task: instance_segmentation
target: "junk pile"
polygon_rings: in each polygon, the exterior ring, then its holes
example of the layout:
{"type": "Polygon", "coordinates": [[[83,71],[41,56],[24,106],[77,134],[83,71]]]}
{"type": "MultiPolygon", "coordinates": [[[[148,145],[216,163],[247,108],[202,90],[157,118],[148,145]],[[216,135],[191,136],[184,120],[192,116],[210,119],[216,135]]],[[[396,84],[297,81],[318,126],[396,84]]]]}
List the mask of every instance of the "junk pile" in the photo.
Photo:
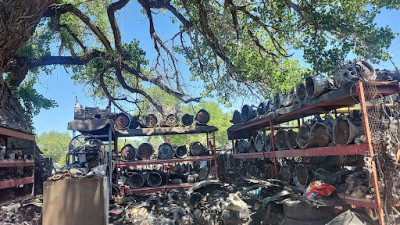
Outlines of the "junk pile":
{"type": "Polygon", "coordinates": [[[35,199],[31,200],[21,203],[13,203],[6,206],[2,206],[0,212],[0,224],[9,225],[15,224],[32,225],[42,225],[42,203],[39,199],[35,199]]]}
{"type": "MultiPolygon", "coordinates": [[[[128,167],[122,169],[120,179],[122,184],[127,185],[131,188],[140,188],[144,186],[157,187],[161,185],[173,184],[190,183],[197,182],[200,178],[207,179],[207,177],[201,177],[200,175],[202,168],[208,169],[207,172],[208,174],[210,169],[206,168],[207,162],[199,163],[192,163],[188,162],[165,167],[156,166],[142,167],[142,169],[132,169],[128,167]]],[[[164,143],[158,146],[157,154],[155,154],[154,147],[149,143],[142,143],[136,148],[129,144],[122,147],[119,156],[121,162],[127,161],[153,159],[156,158],[162,160],[167,160],[175,158],[185,158],[188,156],[197,156],[210,155],[209,150],[199,142],[192,142],[189,147],[189,151],[186,145],[176,146],[175,147],[168,143],[164,143]]]]}
{"type": "Polygon", "coordinates": [[[70,142],[68,151],[66,155],[66,166],[63,171],[58,171],[47,179],[52,180],[70,179],[74,178],[78,179],[87,178],[98,177],[102,177],[106,176],[107,166],[107,161],[108,155],[103,146],[103,142],[92,135],[86,134],[82,134],[74,137],[70,142]]]}
{"type": "Polygon", "coordinates": [[[210,119],[210,115],[205,109],[201,109],[194,115],[187,114],[181,115],[174,113],[163,115],[156,113],[149,113],[145,115],[136,115],[134,116],[124,112],[122,113],[112,113],[111,108],[107,107],[106,109],[100,109],[97,107],[87,107],[80,104],[76,102],[74,110],[74,120],[111,120],[114,125],[114,129],[118,131],[122,130],[131,129],[143,128],[166,127],[188,126],[192,126],[194,122],[198,126],[207,125],[210,119]]]}
{"type": "MultiPolygon", "coordinates": [[[[353,143],[360,144],[365,143],[364,129],[360,110],[352,110],[348,116],[340,115],[335,119],[330,115],[325,115],[324,118],[317,116],[310,120],[305,122],[299,127],[297,132],[292,129],[287,130],[283,129],[279,129],[275,135],[275,151],[287,150],[323,147],[337,145],[348,145],[353,143]]],[[[264,152],[272,151],[271,140],[270,134],[264,134],[256,132],[254,136],[247,140],[245,139],[236,140],[235,147],[237,153],[264,152]]]]}
{"type": "MultiPolygon", "coordinates": [[[[130,224],[152,224],[156,225],[167,224],[200,224],[207,225],[220,224],[227,225],[250,224],[283,224],[287,225],[302,224],[326,224],[332,220],[331,224],[340,219],[351,219],[350,217],[357,214],[351,211],[343,212],[347,209],[337,197],[327,197],[315,196],[311,198],[303,197],[299,193],[276,180],[266,181],[251,179],[237,181],[233,184],[226,184],[209,180],[198,183],[189,190],[179,189],[153,194],[117,197],[110,209],[110,223],[117,225],[130,224]]],[[[366,222],[358,216],[353,218],[366,222]]],[[[361,212],[363,216],[367,216],[366,212],[361,212]]]]}
{"type": "Polygon", "coordinates": [[[238,188],[214,181],[204,181],[197,184],[188,190],[181,189],[177,189],[155,195],[137,195],[130,197],[122,197],[126,200],[116,199],[116,203],[110,211],[111,221],[114,224],[186,224],[249,224],[251,221],[251,210],[248,204],[242,198],[238,188]]]}
{"type": "Polygon", "coordinates": [[[203,162],[189,162],[187,163],[181,163],[173,165],[163,166],[158,165],[146,166],[142,166],[142,168],[129,168],[129,167],[121,169],[119,177],[119,182],[121,185],[125,185],[132,189],[144,187],[158,187],[162,185],[190,183],[198,182],[202,180],[211,179],[215,178],[213,172],[211,172],[214,168],[211,163],[203,162]]]}
{"type": "Polygon", "coordinates": [[[122,161],[128,161],[148,159],[156,159],[154,158],[162,159],[185,158],[188,156],[200,156],[209,155],[210,153],[209,151],[204,145],[197,141],[190,144],[189,151],[186,145],[174,146],[168,143],[164,143],[158,146],[158,150],[156,154],[153,146],[149,143],[142,143],[136,148],[130,144],[127,144],[121,148],[120,153],[118,156],[122,161]]]}

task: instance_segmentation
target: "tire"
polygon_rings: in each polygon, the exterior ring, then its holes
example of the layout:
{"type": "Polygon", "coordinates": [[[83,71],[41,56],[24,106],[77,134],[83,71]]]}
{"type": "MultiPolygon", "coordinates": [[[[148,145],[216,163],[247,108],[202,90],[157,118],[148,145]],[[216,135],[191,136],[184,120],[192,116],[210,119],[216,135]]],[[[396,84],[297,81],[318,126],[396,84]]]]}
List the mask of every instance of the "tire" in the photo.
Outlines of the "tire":
{"type": "Polygon", "coordinates": [[[288,200],[283,203],[285,215],[290,218],[300,220],[309,220],[328,219],[328,221],[334,217],[333,211],[334,213],[334,211],[333,207],[314,207],[309,204],[306,202],[298,200],[292,201],[294,200],[288,200]]]}
{"type": "Polygon", "coordinates": [[[329,223],[330,219],[323,219],[307,220],[303,220],[295,219],[287,217],[285,217],[281,225],[325,225],[328,221],[329,223]]]}

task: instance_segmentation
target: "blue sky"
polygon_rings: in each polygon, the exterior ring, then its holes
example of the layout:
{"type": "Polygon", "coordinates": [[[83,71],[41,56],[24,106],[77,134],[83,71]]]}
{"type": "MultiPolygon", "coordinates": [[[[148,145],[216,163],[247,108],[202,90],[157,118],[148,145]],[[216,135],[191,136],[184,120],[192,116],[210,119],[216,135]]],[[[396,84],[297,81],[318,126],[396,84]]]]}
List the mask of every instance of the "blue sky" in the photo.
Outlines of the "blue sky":
{"type": "MultiPolygon", "coordinates": [[[[80,103],[86,106],[98,106],[103,107],[106,102],[89,97],[87,90],[83,85],[75,85],[70,78],[72,71],[67,71],[62,67],[56,66],[51,77],[43,74],[39,77],[40,81],[36,86],[38,92],[57,101],[59,107],[47,110],[42,110],[34,119],[35,133],[38,134],[48,131],[53,131],[63,132],[67,131],[67,123],[73,119],[73,109],[76,97],[80,103]]],[[[140,46],[145,50],[150,61],[154,60],[155,51],[153,47],[153,41],[149,38],[148,23],[146,17],[141,12],[136,2],[130,2],[117,17],[122,34],[122,38],[124,42],[130,42],[135,38],[140,40],[140,46]]],[[[379,26],[388,26],[400,34],[400,24],[396,18],[400,18],[400,11],[390,10],[383,10],[381,14],[375,19],[379,26]]],[[[155,27],[158,33],[163,39],[167,39],[177,31],[177,25],[172,23],[165,15],[160,15],[155,17],[155,27]]],[[[393,61],[400,67],[400,39],[398,36],[393,42],[389,50],[393,56],[393,61]]],[[[394,69],[393,65],[389,62],[383,62],[378,65],[374,65],[378,68],[394,69]]],[[[189,73],[186,65],[181,65],[180,69],[188,80],[189,73]]],[[[224,108],[224,111],[233,110],[240,107],[241,103],[245,98],[238,100],[234,107],[236,108],[224,108]]],[[[199,93],[200,89],[190,89],[199,93]]],[[[195,85],[200,86],[199,81],[195,85]]]]}

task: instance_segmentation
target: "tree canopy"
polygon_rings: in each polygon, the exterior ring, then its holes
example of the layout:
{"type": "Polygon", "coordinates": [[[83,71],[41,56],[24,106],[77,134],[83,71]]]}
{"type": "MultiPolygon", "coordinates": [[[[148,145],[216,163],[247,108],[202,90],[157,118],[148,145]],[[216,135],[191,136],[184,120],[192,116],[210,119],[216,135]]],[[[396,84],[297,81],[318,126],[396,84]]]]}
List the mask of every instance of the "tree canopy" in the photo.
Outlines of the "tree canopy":
{"type": "Polygon", "coordinates": [[[62,133],[54,131],[49,131],[51,132],[44,132],[39,135],[36,139],[38,146],[43,153],[48,157],[52,158],[54,162],[58,163],[61,166],[65,166],[66,162],[66,154],[68,151],[69,144],[71,140],[71,139],[70,135],[66,132],[62,133]]]}
{"type": "MultiPolygon", "coordinates": [[[[90,84],[94,95],[108,98],[115,107],[121,110],[127,110],[120,105],[122,101],[128,102],[129,107],[137,107],[139,102],[145,100],[151,103],[157,111],[163,112],[161,105],[145,90],[149,87],[156,87],[185,103],[199,101],[200,97],[207,96],[217,97],[224,102],[229,102],[233,96],[249,92],[256,96],[267,96],[276,91],[287,92],[309,74],[322,73],[332,73],[337,62],[345,58],[350,52],[373,62],[389,59],[389,55],[386,51],[396,34],[388,27],[378,27],[374,20],[383,8],[398,9],[400,5],[398,1],[371,0],[367,1],[356,0],[348,1],[327,0],[301,1],[281,0],[277,1],[229,0],[220,1],[188,0],[141,0],[135,1],[85,0],[36,0],[31,3],[23,0],[5,0],[0,3],[2,9],[1,26],[9,27],[16,26],[13,30],[3,29],[4,43],[0,53],[1,71],[7,73],[6,84],[23,100],[27,113],[34,116],[40,108],[54,107],[57,103],[39,95],[20,95],[25,91],[35,91],[29,88],[29,83],[35,78],[26,79],[26,75],[37,76],[39,71],[49,72],[52,65],[61,65],[72,69],[75,82],[90,84]],[[130,42],[123,43],[116,13],[129,4],[138,4],[147,18],[149,36],[157,53],[153,64],[147,57],[144,50],[139,47],[139,41],[132,37],[130,42]],[[162,37],[157,31],[157,21],[154,16],[161,13],[180,25],[171,38],[162,37]],[[189,66],[192,80],[199,80],[204,83],[204,91],[201,96],[192,96],[188,83],[187,74],[182,74],[179,69],[183,56],[189,66]],[[296,51],[303,53],[304,60],[312,66],[309,68],[302,68],[298,60],[292,58],[296,51]],[[54,54],[55,42],[58,46],[58,54],[54,54]],[[11,41],[12,32],[17,33],[11,41]]],[[[0,77],[0,90],[4,86],[0,77]]]]}

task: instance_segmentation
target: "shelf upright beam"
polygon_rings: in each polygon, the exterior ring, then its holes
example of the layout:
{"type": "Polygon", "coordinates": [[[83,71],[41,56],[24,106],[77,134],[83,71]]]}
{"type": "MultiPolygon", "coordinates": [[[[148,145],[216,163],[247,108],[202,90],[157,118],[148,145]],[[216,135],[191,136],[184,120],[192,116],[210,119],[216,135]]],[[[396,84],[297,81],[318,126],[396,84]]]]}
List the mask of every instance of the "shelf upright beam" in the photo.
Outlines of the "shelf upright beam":
{"type": "Polygon", "coordinates": [[[277,158],[275,156],[275,141],[274,132],[274,128],[272,120],[270,120],[271,136],[271,143],[274,156],[274,161],[275,173],[276,179],[279,179],[279,175],[278,164],[277,158]]]}
{"type": "Polygon", "coordinates": [[[365,93],[364,86],[362,82],[359,82],[357,86],[358,88],[358,93],[362,111],[362,115],[366,137],[367,142],[369,150],[369,154],[372,159],[371,162],[372,166],[373,180],[373,185],[375,193],[375,200],[378,208],[377,208],[379,215],[379,217],[380,225],[385,225],[385,220],[382,201],[379,188],[378,177],[374,155],[374,150],[372,145],[371,134],[367,112],[366,102],[365,97],[365,93]]]}
{"type": "Polygon", "coordinates": [[[266,145],[266,129],[264,126],[263,130],[264,142],[264,146],[262,150],[263,158],[263,159],[267,158],[265,157],[266,145]]]}
{"type": "Polygon", "coordinates": [[[233,157],[235,153],[236,154],[234,139],[235,141],[234,136],[234,131],[231,132],[232,138],[232,156],[234,171],[234,176],[236,180],[237,174],[236,169],[237,171],[236,165],[236,161],[234,157],[233,157]]]}
{"type": "MultiPolygon", "coordinates": [[[[212,137],[213,141],[212,146],[214,159],[215,169],[215,176],[216,178],[214,179],[218,180],[219,179],[218,174],[218,161],[216,153],[215,137],[215,131],[212,132],[212,137]]],[[[208,136],[208,133],[207,134],[208,136]]]]}
{"type": "MultiPolygon", "coordinates": [[[[117,133],[119,132],[115,132],[114,137],[114,151],[115,155],[118,155],[118,137],[117,133]]],[[[118,171],[119,167],[118,158],[116,158],[116,166],[115,170],[116,180],[116,185],[118,185],[118,181],[119,177],[118,171]]]]}
{"type": "Polygon", "coordinates": [[[108,160],[109,182],[109,196],[111,200],[112,192],[112,130],[110,125],[110,128],[108,130],[108,160]]]}

